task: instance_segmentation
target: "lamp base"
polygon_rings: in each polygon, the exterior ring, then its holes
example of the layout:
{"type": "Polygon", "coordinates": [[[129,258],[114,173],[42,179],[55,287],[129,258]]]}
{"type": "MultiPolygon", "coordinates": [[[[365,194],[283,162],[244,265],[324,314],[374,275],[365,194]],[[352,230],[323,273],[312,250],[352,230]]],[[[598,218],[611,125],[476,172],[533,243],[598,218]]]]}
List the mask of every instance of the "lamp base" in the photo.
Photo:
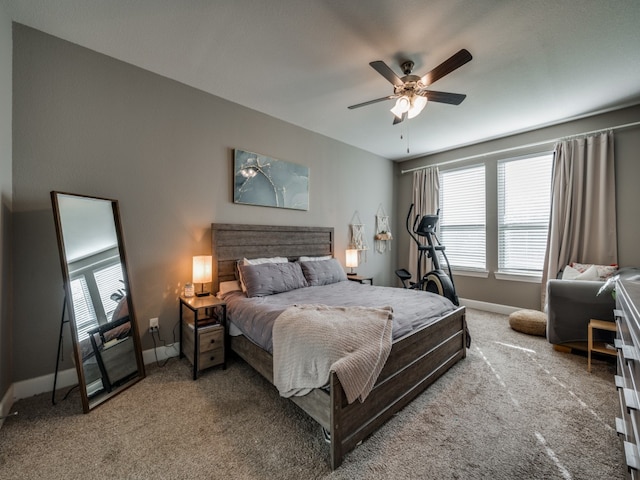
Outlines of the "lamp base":
{"type": "Polygon", "coordinates": [[[347,276],[357,276],[357,272],[347,272],[347,276]]]}
{"type": "Polygon", "coordinates": [[[195,293],[196,297],[200,297],[209,296],[210,294],[210,292],[206,291],[202,292],[197,292],[195,293]]]}

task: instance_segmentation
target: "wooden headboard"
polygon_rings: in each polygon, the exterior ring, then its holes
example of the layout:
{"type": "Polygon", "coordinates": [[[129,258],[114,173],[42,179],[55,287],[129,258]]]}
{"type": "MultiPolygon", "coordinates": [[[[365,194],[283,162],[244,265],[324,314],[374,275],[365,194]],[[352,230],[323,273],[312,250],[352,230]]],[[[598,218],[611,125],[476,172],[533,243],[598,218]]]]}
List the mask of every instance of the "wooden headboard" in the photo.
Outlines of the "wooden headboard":
{"type": "Polygon", "coordinates": [[[243,258],[251,258],[285,256],[292,260],[302,256],[334,255],[334,227],[326,227],[281,226],[261,225],[229,224],[220,224],[212,223],[211,228],[212,237],[213,277],[212,291],[217,292],[219,288],[219,283],[236,279],[236,261],[243,258]]]}

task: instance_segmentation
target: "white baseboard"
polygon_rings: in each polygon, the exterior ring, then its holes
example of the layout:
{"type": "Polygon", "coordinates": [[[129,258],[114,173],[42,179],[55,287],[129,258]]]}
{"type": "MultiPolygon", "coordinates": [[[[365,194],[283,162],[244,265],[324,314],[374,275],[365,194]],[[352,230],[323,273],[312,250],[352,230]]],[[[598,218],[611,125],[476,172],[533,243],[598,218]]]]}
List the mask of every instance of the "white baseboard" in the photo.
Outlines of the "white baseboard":
{"type": "Polygon", "coordinates": [[[494,313],[508,315],[514,312],[523,309],[520,307],[516,307],[479,301],[470,299],[459,298],[460,304],[466,307],[494,313]]]}
{"type": "Polygon", "coordinates": [[[157,362],[155,361],[161,362],[169,358],[178,356],[180,349],[180,344],[181,343],[177,342],[172,344],[155,348],[157,349],[150,349],[143,351],[143,361],[145,365],[151,364],[157,362]]]}
{"type": "MultiPolygon", "coordinates": [[[[10,386],[0,405],[0,416],[6,415],[5,411],[8,412],[14,402],[21,399],[47,392],[51,392],[53,388],[54,373],[42,376],[17,382],[10,386]]],[[[158,361],[162,361],[168,358],[178,356],[179,352],[179,342],[166,346],[158,347],[155,353],[153,349],[143,351],[143,361],[145,365],[156,362],[156,352],[158,361]]],[[[73,386],[78,382],[75,368],[63,370],[58,372],[58,377],[56,385],[57,390],[73,386]]]]}
{"type": "MultiPolygon", "coordinates": [[[[53,391],[54,373],[13,383],[13,399],[14,401],[47,392],[53,391]]],[[[78,382],[76,368],[63,370],[58,372],[58,377],[56,385],[57,389],[74,385],[78,382]]]]}

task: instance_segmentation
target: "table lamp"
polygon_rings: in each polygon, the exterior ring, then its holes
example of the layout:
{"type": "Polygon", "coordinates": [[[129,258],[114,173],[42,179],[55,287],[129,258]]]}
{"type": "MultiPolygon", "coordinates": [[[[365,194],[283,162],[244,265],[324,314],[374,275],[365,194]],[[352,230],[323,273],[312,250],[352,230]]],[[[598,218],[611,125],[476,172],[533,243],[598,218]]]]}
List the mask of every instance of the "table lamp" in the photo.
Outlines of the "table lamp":
{"type": "Polygon", "coordinates": [[[210,292],[204,290],[204,284],[212,281],[212,256],[209,255],[193,256],[193,284],[199,283],[201,284],[201,288],[200,292],[195,292],[197,297],[210,295],[210,292]]]}
{"type": "Polygon", "coordinates": [[[358,249],[346,249],[346,259],[345,266],[351,269],[348,275],[356,275],[356,271],[355,273],[352,269],[358,266],[358,249]]]}

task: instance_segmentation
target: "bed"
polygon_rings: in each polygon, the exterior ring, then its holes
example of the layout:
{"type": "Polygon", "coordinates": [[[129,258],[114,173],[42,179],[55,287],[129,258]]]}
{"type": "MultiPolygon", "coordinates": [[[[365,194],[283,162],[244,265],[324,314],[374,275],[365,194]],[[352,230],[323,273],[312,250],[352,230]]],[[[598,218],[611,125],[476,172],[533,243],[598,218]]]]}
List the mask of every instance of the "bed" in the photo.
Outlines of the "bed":
{"type": "MultiPolygon", "coordinates": [[[[289,397],[322,427],[327,434],[330,451],[330,467],[335,470],[342,462],[345,455],[405,406],[466,355],[467,334],[464,307],[452,307],[446,314],[406,333],[396,332],[388,357],[373,387],[364,401],[349,402],[337,375],[332,371],[326,388],[315,388],[305,395],[289,397]]],[[[237,261],[243,258],[286,257],[292,262],[303,256],[334,256],[334,229],[329,227],[296,227],[229,224],[212,224],[213,287],[217,292],[221,283],[235,280],[237,276],[237,261]]],[[[274,384],[273,355],[245,335],[227,336],[228,347],[269,381],[274,384]]],[[[227,312],[232,322],[234,313],[232,307],[227,312]]],[[[372,287],[360,285],[364,289],[372,287]]]]}

